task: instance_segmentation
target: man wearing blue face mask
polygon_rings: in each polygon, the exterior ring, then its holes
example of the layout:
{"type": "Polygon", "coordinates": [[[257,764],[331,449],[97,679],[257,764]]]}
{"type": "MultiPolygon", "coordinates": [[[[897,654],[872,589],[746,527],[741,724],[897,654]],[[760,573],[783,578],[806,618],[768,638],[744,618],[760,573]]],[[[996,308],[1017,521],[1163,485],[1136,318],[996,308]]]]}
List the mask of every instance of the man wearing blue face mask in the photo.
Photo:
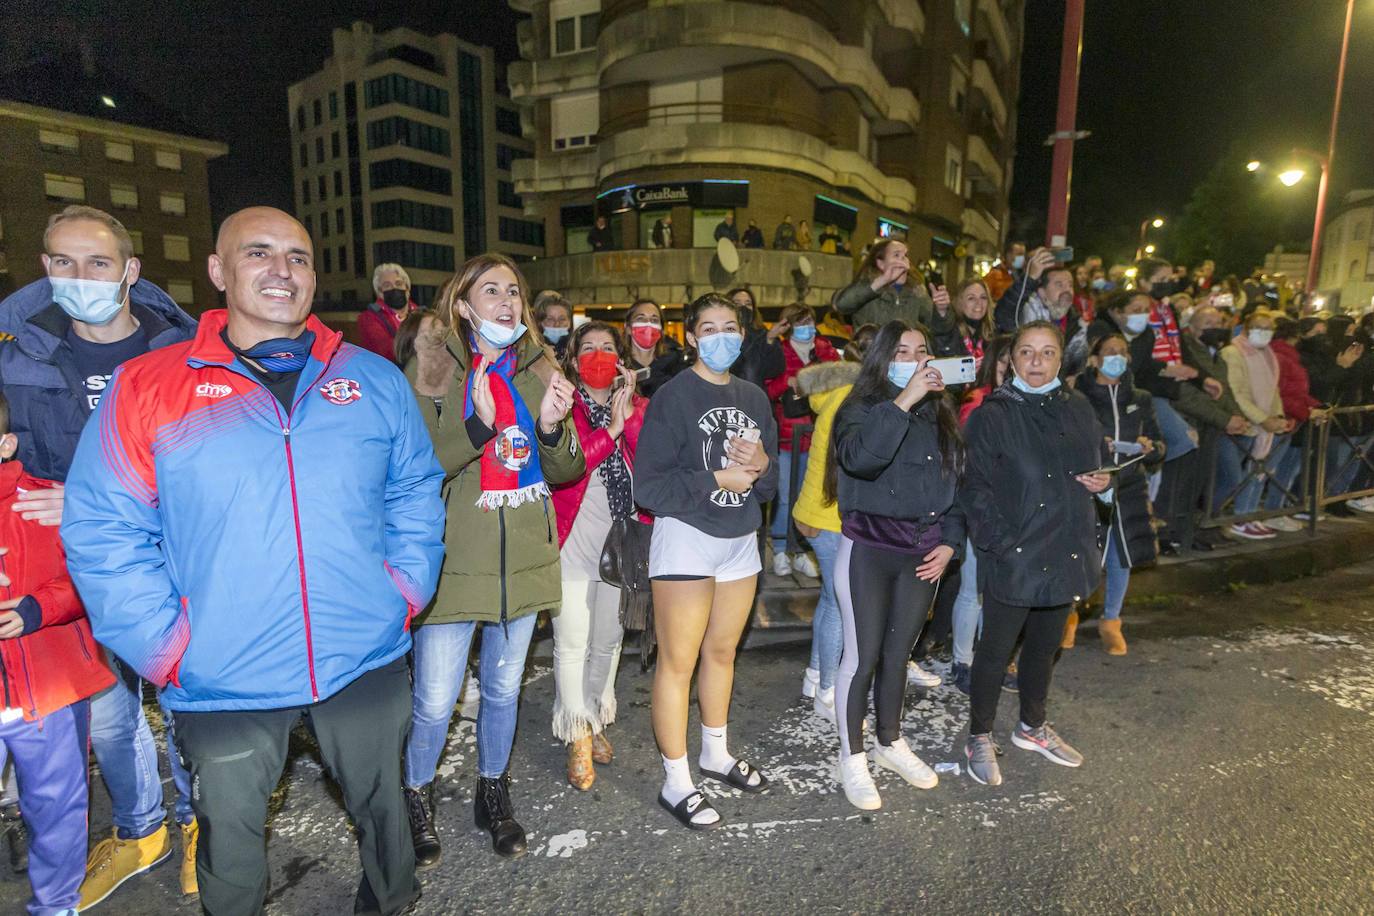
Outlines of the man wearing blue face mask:
{"type": "MultiPolygon", "coordinates": [[[[20,441],[18,457],[34,475],[65,482],[81,432],[118,365],[150,350],[192,338],[196,324],[165,292],[142,278],[129,233],[115,217],[94,208],[73,204],[51,218],[45,232],[43,262],[48,276],[24,287],[0,303],[0,329],[15,338],[0,348],[0,381],[11,408],[11,424],[20,441]]],[[[156,747],[141,704],[141,684],[137,675],[112,657],[117,683],[91,699],[91,743],[111,797],[115,835],[93,849],[82,890],[81,908],[92,907],[124,881],[169,857],[172,847],[166,825],[156,747]]],[[[191,867],[182,869],[182,891],[196,892],[193,864],[196,832],[189,796],[189,777],[174,755],[169,756],[178,794],[176,809],[191,867]]],[[[34,492],[45,500],[18,501],[15,508],[41,524],[57,525],[62,516],[62,489],[34,492]]]]}

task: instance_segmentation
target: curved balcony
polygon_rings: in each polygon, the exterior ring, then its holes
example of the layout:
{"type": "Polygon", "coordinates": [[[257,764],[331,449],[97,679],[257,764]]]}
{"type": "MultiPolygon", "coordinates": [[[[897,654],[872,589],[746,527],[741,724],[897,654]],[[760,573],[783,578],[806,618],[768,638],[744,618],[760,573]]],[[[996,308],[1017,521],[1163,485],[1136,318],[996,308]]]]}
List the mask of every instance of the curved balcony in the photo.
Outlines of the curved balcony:
{"type": "Polygon", "coordinates": [[[589,50],[585,52],[540,59],[515,61],[508,65],[507,79],[512,99],[518,101],[570,92],[598,89],[598,78],[596,56],[589,50]]]}
{"type": "Polygon", "coordinates": [[[1004,65],[1013,61],[1013,44],[1010,26],[998,0],[979,0],[978,7],[978,13],[984,17],[988,27],[988,31],[997,47],[1004,65]]]}
{"type": "Polygon", "coordinates": [[[775,169],[803,174],[829,185],[850,188],[889,209],[907,213],[915,209],[916,189],[910,180],[885,174],[857,152],[837,149],[825,141],[793,127],[751,123],[712,122],[672,123],[665,122],[630,128],[601,136],[596,152],[600,159],[597,178],[599,184],[619,173],[660,166],[690,164],[740,166],[775,169]]]}
{"type": "Polygon", "coordinates": [[[989,214],[980,209],[970,206],[963,211],[961,220],[963,232],[972,239],[990,246],[990,251],[997,251],[1000,244],[998,223],[989,214]]]}
{"type": "Polygon", "coordinates": [[[631,129],[674,124],[719,123],[739,123],[781,127],[807,134],[831,146],[835,146],[837,142],[832,125],[826,121],[801,113],[778,108],[773,105],[732,102],[691,102],[664,104],[626,111],[604,121],[600,125],[599,136],[604,139],[631,129]]]}
{"type": "Polygon", "coordinates": [[[1002,94],[1001,89],[986,60],[977,57],[973,62],[971,84],[975,90],[981,92],[987,100],[989,108],[995,120],[1000,128],[1005,128],[1008,113],[1002,94]]]}
{"type": "Polygon", "coordinates": [[[598,154],[595,146],[582,150],[521,159],[512,162],[512,176],[517,194],[532,194],[595,188],[597,179],[598,154]]]}
{"type": "Polygon", "coordinates": [[[1004,170],[982,137],[977,134],[971,134],[968,138],[966,161],[970,178],[977,182],[979,181],[991,184],[994,189],[1000,190],[1003,186],[1004,170]]]}
{"type": "Polygon", "coordinates": [[[613,4],[618,13],[608,24],[605,10],[597,45],[602,87],[659,79],[664,73],[683,72],[683,67],[726,67],[759,60],[785,59],[795,63],[816,86],[841,85],[856,88],[880,121],[902,121],[917,129],[920,116],[920,103],[909,89],[890,86],[870,54],[862,46],[842,44],[822,23],[841,14],[827,10],[824,19],[792,11],[807,4],[788,2],[786,7],[755,2],[726,3],[691,0],[667,6],[646,6],[636,0],[613,4]]]}
{"type": "Polygon", "coordinates": [[[886,20],[892,27],[908,31],[920,42],[924,38],[925,19],[923,10],[917,0],[878,0],[878,5],[886,20]]]}

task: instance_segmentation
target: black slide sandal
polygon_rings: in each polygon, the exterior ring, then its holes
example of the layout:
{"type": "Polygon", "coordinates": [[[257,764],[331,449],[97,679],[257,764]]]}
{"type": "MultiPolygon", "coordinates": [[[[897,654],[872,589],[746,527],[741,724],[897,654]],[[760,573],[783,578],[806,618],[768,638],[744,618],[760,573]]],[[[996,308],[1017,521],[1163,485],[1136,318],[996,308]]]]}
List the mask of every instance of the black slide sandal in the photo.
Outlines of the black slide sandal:
{"type": "Polygon", "coordinates": [[[717,820],[709,823],[696,823],[693,819],[696,815],[706,810],[716,811],[706,796],[700,790],[695,790],[675,805],[670,804],[661,793],[658,797],[659,804],[684,826],[694,831],[704,831],[716,829],[724,824],[724,819],[717,810],[717,820]]]}
{"type": "Polygon", "coordinates": [[[721,773],[701,768],[700,771],[703,776],[723,783],[748,793],[760,793],[767,789],[769,785],[768,779],[761,771],[742,760],[736,760],[735,764],[728,773],[721,773]],[[749,777],[751,773],[757,774],[759,778],[758,784],[752,786],[749,782],[749,777]]]}

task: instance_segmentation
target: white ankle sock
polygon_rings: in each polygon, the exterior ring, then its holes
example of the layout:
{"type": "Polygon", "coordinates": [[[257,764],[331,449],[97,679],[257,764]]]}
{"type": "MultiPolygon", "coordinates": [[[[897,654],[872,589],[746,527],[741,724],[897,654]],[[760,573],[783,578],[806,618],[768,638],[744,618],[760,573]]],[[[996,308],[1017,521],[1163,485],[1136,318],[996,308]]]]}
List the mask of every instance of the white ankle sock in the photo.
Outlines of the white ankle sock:
{"type": "Polygon", "coordinates": [[[735,758],[731,756],[727,748],[727,726],[723,725],[718,728],[707,727],[704,723],[701,728],[702,742],[699,764],[702,768],[720,773],[727,773],[735,765],[735,758]]]}
{"type": "Polygon", "coordinates": [[[692,780],[687,755],[676,759],[662,758],[665,771],[665,782],[663,788],[663,795],[669,803],[675,805],[697,789],[692,780]]]}

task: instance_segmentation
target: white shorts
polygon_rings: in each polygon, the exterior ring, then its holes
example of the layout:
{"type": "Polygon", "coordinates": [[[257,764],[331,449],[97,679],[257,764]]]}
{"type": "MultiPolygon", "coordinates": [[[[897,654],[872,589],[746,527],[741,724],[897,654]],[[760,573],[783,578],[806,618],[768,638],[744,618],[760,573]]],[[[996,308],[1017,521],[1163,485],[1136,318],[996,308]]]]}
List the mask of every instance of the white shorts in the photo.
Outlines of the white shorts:
{"type": "Polygon", "coordinates": [[[719,582],[735,581],[756,575],[762,570],[757,535],[753,533],[731,538],[715,537],[704,533],[686,523],[670,517],[661,517],[654,519],[650,550],[649,573],[651,578],[674,576],[713,578],[719,582]]]}

